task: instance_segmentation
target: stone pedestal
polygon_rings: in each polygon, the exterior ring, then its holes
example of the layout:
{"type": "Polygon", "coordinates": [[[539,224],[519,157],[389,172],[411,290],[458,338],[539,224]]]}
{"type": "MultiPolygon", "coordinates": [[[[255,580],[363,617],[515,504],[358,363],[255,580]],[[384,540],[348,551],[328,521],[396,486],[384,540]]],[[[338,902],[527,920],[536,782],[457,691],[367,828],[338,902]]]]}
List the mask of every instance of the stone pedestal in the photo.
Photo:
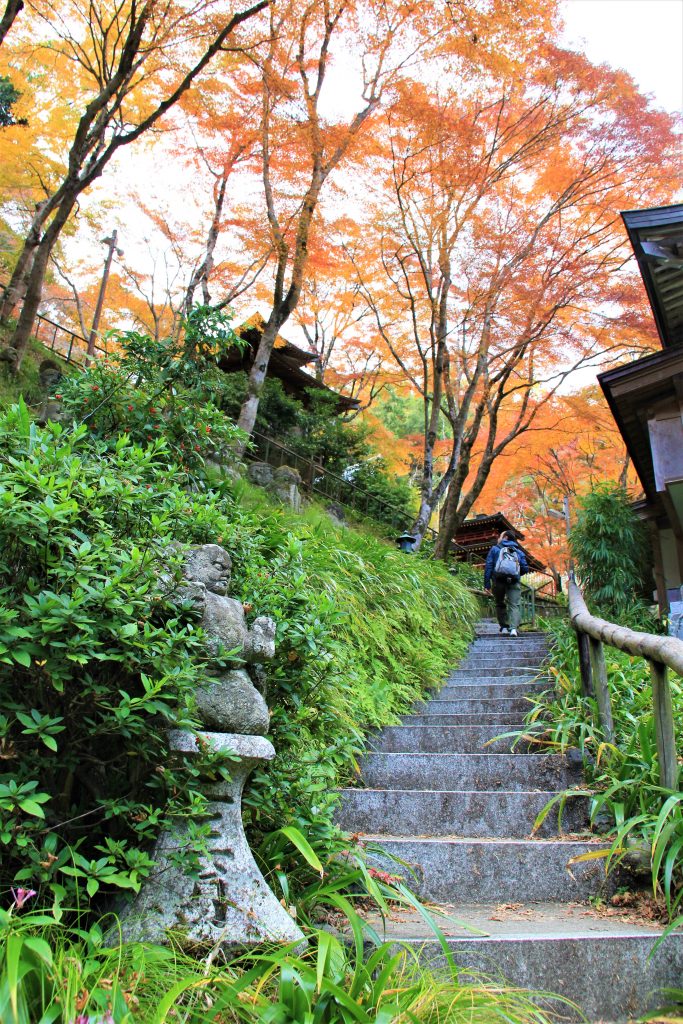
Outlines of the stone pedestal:
{"type": "Polygon", "coordinates": [[[198,753],[198,744],[237,755],[240,759],[230,764],[231,780],[209,784],[205,789],[209,798],[208,815],[212,828],[207,844],[208,853],[202,857],[198,879],[188,877],[175,861],[188,842],[187,829],[181,826],[160,836],[153,855],[158,867],[121,919],[123,939],[166,943],[171,939],[189,950],[219,947],[226,952],[265,942],[304,942],[304,935],[268,887],[253,857],[244,834],[241,816],[241,801],[244,783],[257,763],[271,760],[276,754],[272,745],[264,736],[203,732],[196,735],[177,729],[170,734],[171,750],[186,754],[198,753]]]}

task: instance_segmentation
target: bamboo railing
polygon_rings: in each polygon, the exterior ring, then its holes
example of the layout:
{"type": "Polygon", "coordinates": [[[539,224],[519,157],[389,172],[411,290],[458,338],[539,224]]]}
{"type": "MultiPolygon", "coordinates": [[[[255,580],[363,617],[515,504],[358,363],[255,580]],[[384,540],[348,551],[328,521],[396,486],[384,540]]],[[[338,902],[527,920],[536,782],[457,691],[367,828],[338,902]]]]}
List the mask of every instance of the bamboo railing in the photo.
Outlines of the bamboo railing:
{"type": "Polygon", "coordinates": [[[596,698],[600,721],[607,740],[612,742],[615,737],[603,643],[632,655],[643,657],[649,662],[653,689],[654,722],[659,765],[659,781],[663,788],[675,790],[678,782],[678,767],[670,684],[668,677],[669,668],[683,676],[683,641],[675,638],[635,631],[592,615],[587,608],[580,589],[574,579],[570,579],[568,589],[570,618],[577,635],[582,686],[585,695],[596,698]]]}

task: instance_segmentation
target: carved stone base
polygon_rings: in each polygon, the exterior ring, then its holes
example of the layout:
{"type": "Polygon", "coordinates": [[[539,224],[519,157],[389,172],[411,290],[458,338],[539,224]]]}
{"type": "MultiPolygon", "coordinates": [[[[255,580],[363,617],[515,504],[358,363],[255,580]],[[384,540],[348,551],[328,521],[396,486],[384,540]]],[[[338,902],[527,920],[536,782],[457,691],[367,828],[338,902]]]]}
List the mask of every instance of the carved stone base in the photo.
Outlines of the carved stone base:
{"type": "Polygon", "coordinates": [[[202,857],[198,879],[189,878],[174,861],[187,843],[187,829],[162,832],[153,855],[158,867],[121,919],[123,939],[167,943],[172,940],[189,949],[208,949],[218,946],[226,952],[265,942],[305,942],[303,934],[268,887],[255,862],[244,834],[241,816],[241,799],[245,781],[257,763],[275,757],[273,745],[262,736],[201,732],[196,736],[178,729],[170,734],[171,750],[187,754],[198,753],[197,739],[214,750],[235,753],[241,760],[230,765],[231,779],[212,784],[206,791],[211,800],[207,808],[213,831],[207,842],[208,856],[202,857]]]}

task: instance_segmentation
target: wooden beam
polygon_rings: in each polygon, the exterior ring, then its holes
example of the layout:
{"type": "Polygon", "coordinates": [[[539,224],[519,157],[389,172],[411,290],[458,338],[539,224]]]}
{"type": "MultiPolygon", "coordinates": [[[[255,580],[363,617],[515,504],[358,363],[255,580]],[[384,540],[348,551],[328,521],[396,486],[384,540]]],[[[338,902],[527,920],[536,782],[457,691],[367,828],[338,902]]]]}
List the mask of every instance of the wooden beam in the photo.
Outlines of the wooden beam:
{"type": "Polygon", "coordinates": [[[593,638],[604,642],[628,653],[661,662],[680,675],[683,675],[683,642],[675,637],[663,636],[632,630],[607,621],[592,615],[588,610],[580,590],[575,581],[570,580],[568,587],[570,619],[575,628],[584,632],[593,638]]]}
{"type": "Polygon", "coordinates": [[[591,670],[599,712],[600,721],[606,740],[611,743],[614,741],[614,728],[608,678],[602,641],[589,636],[591,670]]]}
{"type": "Polygon", "coordinates": [[[666,665],[653,660],[650,664],[653,690],[654,719],[659,766],[659,780],[662,787],[673,791],[677,790],[678,778],[678,768],[674,726],[671,692],[666,665]]]}

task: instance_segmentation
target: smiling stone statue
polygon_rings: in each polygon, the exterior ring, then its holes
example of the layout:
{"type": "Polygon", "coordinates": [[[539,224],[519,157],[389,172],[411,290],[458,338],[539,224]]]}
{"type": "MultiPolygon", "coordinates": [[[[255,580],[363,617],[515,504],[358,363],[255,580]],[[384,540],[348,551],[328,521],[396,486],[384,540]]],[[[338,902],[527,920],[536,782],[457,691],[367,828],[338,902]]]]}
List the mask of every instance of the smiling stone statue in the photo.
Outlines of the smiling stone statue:
{"type": "MultiPolygon", "coordinates": [[[[206,544],[191,552],[184,566],[185,584],[181,587],[180,595],[191,599],[202,615],[202,625],[207,635],[207,647],[216,657],[229,652],[250,666],[274,657],[275,622],[265,616],[257,617],[250,630],[247,626],[242,605],[236,600],[227,596],[231,578],[232,563],[227,550],[215,544],[206,544]]],[[[209,730],[250,735],[265,735],[269,730],[269,713],[264,698],[254,686],[245,669],[222,671],[197,690],[196,697],[199,716],[204,726],[209,730]]]]}
{"type": "Polygon", "coordinates": [[[121,933],[125,939],[158,942],[172,941],[192,950],[220,949],[227,951],[264,942],[302,942],[302,932],[270,890],[252,856],[242,826],[241,801],[244,784],[255,765],[274,759],[275,749],[265,737],[269,724],[268,707],[244,668],[226,670],[222,664],[228,653],[249,666],[274,657],[275,624],[271,618],[257,617],[249,629],[241,603],[228,596],[232,564],[228,552],[218,545],[208,544],[189,551],[177,595],[182,600],[191,600],[198,609],[215,670],[196,692],[197,714],[203,728],[197,734],[179,728],[168,733],[171,754],[192,760],[206,751],[231,754],[230,779],[205,779],[203,786],[207,801],[205,820],[211,828],[196,876],[186,872],[178,862],[191,841],[189,824],[182,820],[159,835],[153,857],[157,867],[131,905],[121,913],[121,933]]]}

